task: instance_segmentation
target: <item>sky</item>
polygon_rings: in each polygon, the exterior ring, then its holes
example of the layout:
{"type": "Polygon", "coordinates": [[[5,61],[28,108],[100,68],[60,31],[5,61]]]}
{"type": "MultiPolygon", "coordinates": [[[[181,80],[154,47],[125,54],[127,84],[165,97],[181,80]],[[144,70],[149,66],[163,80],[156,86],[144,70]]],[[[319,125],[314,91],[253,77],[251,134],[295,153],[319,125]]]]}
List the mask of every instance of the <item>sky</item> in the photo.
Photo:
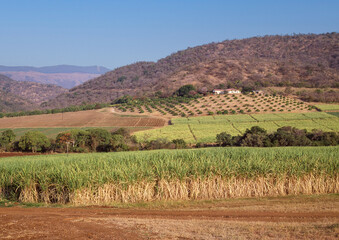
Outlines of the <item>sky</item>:
{"type": "Polygon", "coordinates": [[[140,61],[156,61],[180,50],[212,42],[268,35],[285,34],[339,32],[339,0],[246,0],[117,0],[0,0],[0,65],[17,66],[47,66],[65,64],[84,66],[100,65],[111,69],[140,61]]]}

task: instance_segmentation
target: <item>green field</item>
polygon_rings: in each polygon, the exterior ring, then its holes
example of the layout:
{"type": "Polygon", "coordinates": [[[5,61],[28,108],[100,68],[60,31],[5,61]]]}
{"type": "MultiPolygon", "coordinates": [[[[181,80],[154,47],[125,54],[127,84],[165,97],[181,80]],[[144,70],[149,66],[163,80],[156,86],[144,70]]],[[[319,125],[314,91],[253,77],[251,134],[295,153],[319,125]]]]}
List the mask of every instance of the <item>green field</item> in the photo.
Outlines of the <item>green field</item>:
{"type": "MultiPolygon", "coordinates": [[[[18,128],[12,129],[14,132],[18,140],[18,138],[19,138],[27,132],[30,131],[39,131],[46,135],[49,138],[54,138],[61,132],[63,132],[72,129],[80,129],[84,130],[93,128],[97,128],[95,127],[85,127],[83,128],[69,127],[67,128],[18,128]]],[[[129,129],[130,131],[145,130],[149,129],[149,127],[123,127],[129,129]]],[[[113,127],[97,127],[100,128],[105,129],[109,131],[111,131],[119,128],[121,127],[117,127],[111,126],[113,127]]],[[[1,129],[0,127],[0,134],[3,130],[4,131],[8,129],[1,129]]]]}
{"type": "Polygon", "coordinates": [[[216,141],[216,135],[221,132],[226,132],[232,135],[237,135],[242,134],[249,128],[253,126],[259,126],[265,129],[269,132],[272,132],[283,126],[290,126],[310,131],[313,129],[320,129],[324,131],[339,131],[339,118],[333,115],[322,112],[309,112],[307,113],[274,113],[262,114],[240,115],[223,115],[199,117],[183,118],[172,119],[172,124],[163,128],[137,132],[135,134],[140,141],[149,140],[160,138],[167,138],[170,140],[181,138],[190,143],[212,143],[216,141]]]}
{"type": "Polygon", "coordinates": [[[323,111],[339,111],[339,104],[321,104],[317,105],[314,105],[318,108],[323,111]]]}
{"type": "Polygon", "coordinates": [[[180,150],[165,150],[113,153],[73,154],[68,156],[64,154],[3,158],[0,162],[0,192],[3,198],[11,199],[15,198],[23,201],[40,202],[71,202],[92,203],[93,199],[118,201],[125,201],[161,199],[165,197],[169,199],[184,198],[193,198],[190,194],[197,193],[196,197],[219,198],[237,196],[255,196],[275,194],[298,194],[308,191],[312,192],[319,187],[312,182],[321,181],[317,184],[328,184],[318,191],[337,191],[336,184],[339,168],[339,147],[283,147],[279,148],[219,148],[180,150]],[[242,188],[248,188],[239,191],[239,180],[242,188]],[[293,181],[299,181],[298,184],[293,185],[293,181]],[[286,181],[291,189],[287,189],[286,181]],[[230,195],[224,195],[226,190],[230,195]],[[214,188],[215,183],[220,187],[214,188]],[[230,193],[231,187],[235,191],[230,193]],[[311,183],[311,188],[307,187],[311,183]]]}

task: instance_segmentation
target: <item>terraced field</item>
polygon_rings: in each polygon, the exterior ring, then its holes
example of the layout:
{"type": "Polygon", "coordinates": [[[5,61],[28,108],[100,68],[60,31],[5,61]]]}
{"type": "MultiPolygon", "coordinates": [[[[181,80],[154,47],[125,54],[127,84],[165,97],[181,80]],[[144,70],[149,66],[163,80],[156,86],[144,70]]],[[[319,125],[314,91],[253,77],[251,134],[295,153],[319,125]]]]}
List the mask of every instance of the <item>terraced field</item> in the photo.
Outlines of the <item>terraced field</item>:
{"type": "Polygon", "coordinates": [[[180,138],[182,138],[189,143],[212,143],[216,141],[216,134],[224,131],[232,135],[243,134],[246,129],[255,126],[259,126],[265,129],[269,132],[273,132],[278,128],[285,126],[292,126],[301,129],[306,129],[310,131],[313,129],[321,129],[325,131],[339,131],[339,117],[322,112],[308,112],[306,113],[275,113],[265,114],[223,115],[185,118],[180,118],[172,119],[172,124],[164,127],[165,128],[142,131],[135,133],[135,134],[140,141],[162,138],[167,138],[170,140],[180,138]]]}

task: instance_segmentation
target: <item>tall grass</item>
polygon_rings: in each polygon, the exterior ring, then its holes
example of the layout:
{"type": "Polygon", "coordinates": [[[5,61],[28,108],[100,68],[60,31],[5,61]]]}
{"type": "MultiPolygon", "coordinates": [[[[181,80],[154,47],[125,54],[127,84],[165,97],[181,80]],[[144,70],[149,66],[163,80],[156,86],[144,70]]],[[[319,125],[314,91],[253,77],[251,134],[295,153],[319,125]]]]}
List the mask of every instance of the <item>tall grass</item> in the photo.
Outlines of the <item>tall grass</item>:
{"type": "Polygon", "coordinates": [[[64,155],[35,156],[15,158],[8,158],[0,160],[0,185],[2,198],[14,199],[32,202],[51,202],[83,204],[105,204],[117,201],[140,201],[160,199],[208,199],[246,196],[265,196],[294,194],[339,193],[338,173],[339,167],[339,147],[290,147],[286,148],[217,148],[186,150],[167,150],[136,152],[112,153],[103,153],[64,155]]]}

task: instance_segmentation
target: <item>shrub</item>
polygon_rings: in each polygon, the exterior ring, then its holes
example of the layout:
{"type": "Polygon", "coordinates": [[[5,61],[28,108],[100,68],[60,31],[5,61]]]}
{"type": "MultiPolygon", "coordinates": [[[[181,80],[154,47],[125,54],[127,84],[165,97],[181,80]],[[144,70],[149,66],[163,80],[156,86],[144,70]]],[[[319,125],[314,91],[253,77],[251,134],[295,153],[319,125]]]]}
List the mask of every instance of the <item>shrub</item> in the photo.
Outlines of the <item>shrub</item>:
{"type": "Polygon", "coordinates": [[[5,131],[1,133],[0,138],[0,148],[2,148],[8,151],[10,146],[14,141],[16,136],[15,135],[13,131],[14,130],[5,130],[5,131]]]}
{"type": "Polygon", "coordinates": [[[186,142],[182,139],[176,139],[172,140],[172,143],[174,143],[176,149],[182,149],[187,147],[187,146],[186,142]]]}
{"type": "Polygon", "coordinates": [[[217,143],[220,146],[232,146],[233,144],[232,137],[231,135],[226,133],[227,132],[221,132],[221,133],[216,135],[217,143]]]}

